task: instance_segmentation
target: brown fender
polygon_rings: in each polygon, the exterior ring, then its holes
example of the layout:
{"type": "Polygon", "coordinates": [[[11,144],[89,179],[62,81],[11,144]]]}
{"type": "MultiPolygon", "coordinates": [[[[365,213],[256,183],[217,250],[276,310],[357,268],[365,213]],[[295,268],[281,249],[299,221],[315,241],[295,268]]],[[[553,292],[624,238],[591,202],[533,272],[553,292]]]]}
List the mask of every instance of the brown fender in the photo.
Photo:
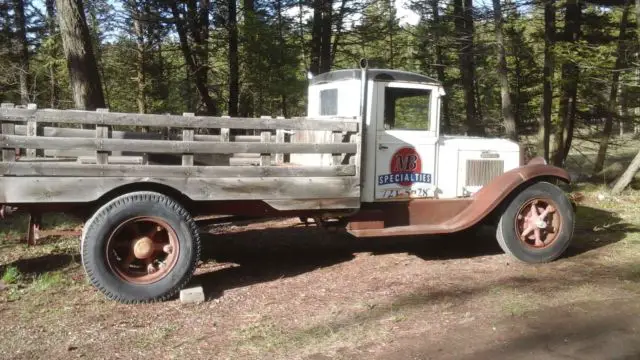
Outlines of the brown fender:
{"type": "Polygon", "coordinates": [[[517,192],[528,184],[538,181],[558,180],[569,183],[570,179],[568,172],[563,169],[549,165],[536,158],[531,161],[526,165],[507,172],[497,177],[470,198],[462,199],[442,199],[438,200],[428,199],[416,200],[400,203],[374,203],[360,221],[359,216],[353,218],[346,228],[349,232],[358,237],[439,234],[453,233],[467,229],[479,223],[512,194],[517,192]],[[397,220],[390,216],[401,214],[407,220],[403,225],[399,224],[397,220]],[[438,214],[451,214],[447,218],[433,215],[438,214]]]}

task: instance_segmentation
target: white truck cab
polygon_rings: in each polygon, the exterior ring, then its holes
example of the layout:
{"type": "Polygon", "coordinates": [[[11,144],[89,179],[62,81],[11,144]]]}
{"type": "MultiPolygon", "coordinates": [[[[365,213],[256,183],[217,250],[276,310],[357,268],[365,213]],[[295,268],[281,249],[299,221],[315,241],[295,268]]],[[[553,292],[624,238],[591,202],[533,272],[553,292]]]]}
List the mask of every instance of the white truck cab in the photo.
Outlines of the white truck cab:
{"type": "MultiPolygon", "coordinates": [[[[442,85],[436,80],[426,76],[404,71],[381,69],[367,69],[366,90],[362,86],[363,71],[354,69],[333,71],[319,75],[311,79],[308,91],[308,114],[309,118],[338,117],[357,117],[361,115],[362,93],[366,92],[363,148],[361,202],[397,201],[404,199],[469,197],[494,178],[521,165],[519,144],[508,140],[444,135],[440,132],[441,97],[446,95],[442,85]]],[[[313,155],[300,155],[295,161],[329,164],[330,156],[313,155]]]]}

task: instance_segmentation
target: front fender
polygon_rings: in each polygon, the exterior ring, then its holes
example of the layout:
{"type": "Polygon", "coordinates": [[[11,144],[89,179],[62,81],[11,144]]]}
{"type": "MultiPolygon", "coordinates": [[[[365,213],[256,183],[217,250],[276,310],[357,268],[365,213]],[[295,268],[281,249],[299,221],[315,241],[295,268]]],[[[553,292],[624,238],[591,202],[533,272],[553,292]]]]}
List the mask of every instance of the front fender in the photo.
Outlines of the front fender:
{"type": "Polygon", "coordinates": [[[558,180],[567,183],[571,181],[569,173],[565,170],[556,166],[548,165],[536,158],[526,165],[509,171],[495,178],[472,196],[474,200],[470,206],[465,210],[467,219],[466,223],[464,227],[470,226],[470,223],[477,223],[487,216],[499,206],[512,194],[519,192],[519,189],[538,181],[549,181],[558,180]]]}

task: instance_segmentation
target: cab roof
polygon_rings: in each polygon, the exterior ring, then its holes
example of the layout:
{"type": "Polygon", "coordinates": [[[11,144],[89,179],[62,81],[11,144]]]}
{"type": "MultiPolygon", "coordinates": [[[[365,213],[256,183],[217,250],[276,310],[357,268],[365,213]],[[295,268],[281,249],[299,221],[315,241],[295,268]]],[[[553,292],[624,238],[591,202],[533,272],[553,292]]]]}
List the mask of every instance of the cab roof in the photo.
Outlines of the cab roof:
{"type": "MultiPolygon", "coordinates": [[[[425,84],[432,85],[441,85],[441,83],[435,79],[419,74],[400,70],[382,69],[368,69],[368,75],[371,80],[384,82],[393,81],[425,84]]],[[[314,85],[354,79],[361,79],[361,69],[346,69],[344,70],[337,70],[317,75],[310,80],[310,85],[314,85]]]]}

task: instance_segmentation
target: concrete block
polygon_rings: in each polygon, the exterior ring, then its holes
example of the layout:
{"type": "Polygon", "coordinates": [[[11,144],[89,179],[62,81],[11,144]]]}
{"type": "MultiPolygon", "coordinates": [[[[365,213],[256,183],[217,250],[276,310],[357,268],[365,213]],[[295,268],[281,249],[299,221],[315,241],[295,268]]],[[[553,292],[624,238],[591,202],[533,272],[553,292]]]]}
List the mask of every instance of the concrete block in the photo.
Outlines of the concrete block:
{"type": "Polygon", "coordinates": [[[202,286],[197,286],[195,287],[187,288],[180,291],[180,301],[185,304],[192,303],[200,303],[205,301],[205,297],[204,292],[202,286]]]}

